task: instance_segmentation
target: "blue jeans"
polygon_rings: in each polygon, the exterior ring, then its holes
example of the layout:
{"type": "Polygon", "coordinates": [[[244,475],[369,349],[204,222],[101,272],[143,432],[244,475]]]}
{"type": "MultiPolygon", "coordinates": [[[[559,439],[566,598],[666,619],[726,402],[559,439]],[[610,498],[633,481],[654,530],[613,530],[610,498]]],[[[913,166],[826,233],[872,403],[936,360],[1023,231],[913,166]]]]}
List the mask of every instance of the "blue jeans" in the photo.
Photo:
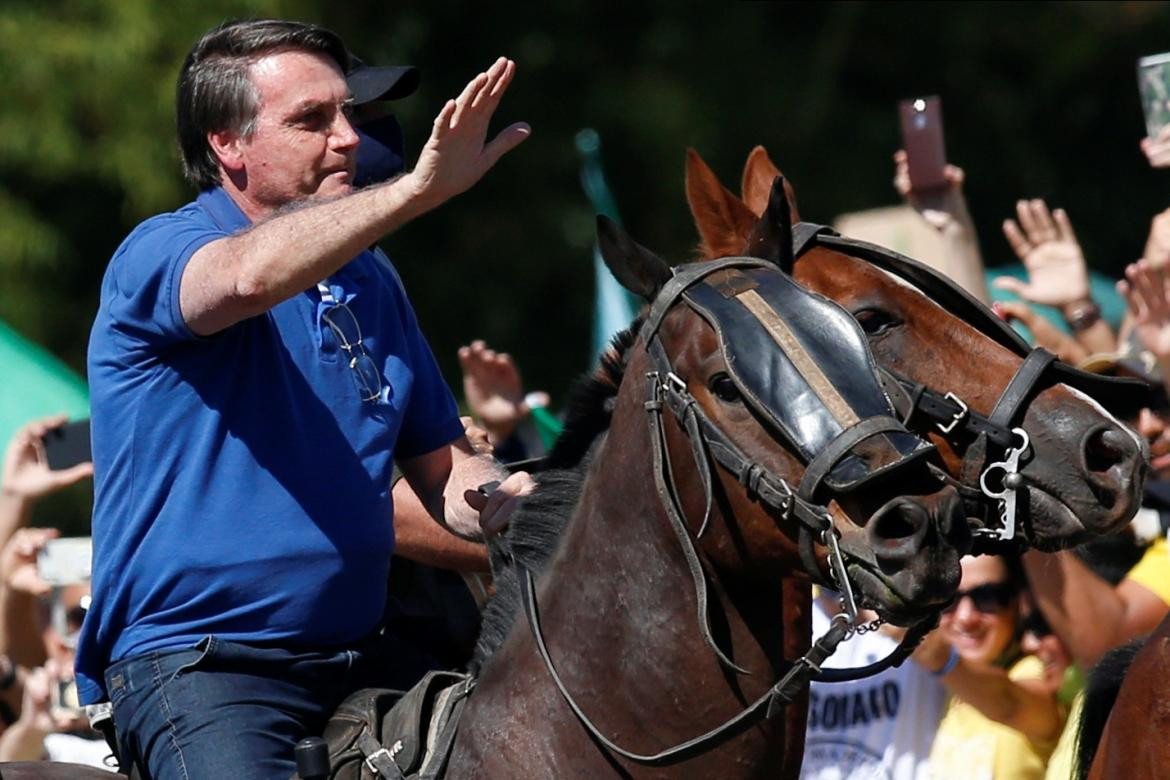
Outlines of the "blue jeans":
{"type": "Polygon", "coordinates": [[[363,687],[408,688],[431,667],[427,659],[388,638],[365,642],[349,649],[300,650],[229,642],[210,636],[191,649],[147,653],[114,663],[105,672],[123,764],[136,763],[143,777],[161,780],[288,779],[296,772],[292,749],[302,737],[320,735],[328,718],[346,694],[363,687]]]}

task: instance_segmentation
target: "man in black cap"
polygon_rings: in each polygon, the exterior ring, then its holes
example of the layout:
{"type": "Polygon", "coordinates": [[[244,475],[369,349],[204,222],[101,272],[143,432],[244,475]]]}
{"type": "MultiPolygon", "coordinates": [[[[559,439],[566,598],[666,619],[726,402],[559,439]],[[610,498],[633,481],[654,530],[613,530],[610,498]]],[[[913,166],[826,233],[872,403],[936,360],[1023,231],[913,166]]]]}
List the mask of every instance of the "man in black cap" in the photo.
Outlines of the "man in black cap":
{"type": "Polygon", "coordinates": [[[351,69],[346,77],[353,103],[351,121],[360,139],[357,154],[357,167],[354,182],[356,188],[386,181],[402,172],[405,167],[404,138],[402,128],[390,110],[388,102],[411,96],[417,89],[420,82],[419,72],[414,66],[370,66],[351,54],[351,69]]]}

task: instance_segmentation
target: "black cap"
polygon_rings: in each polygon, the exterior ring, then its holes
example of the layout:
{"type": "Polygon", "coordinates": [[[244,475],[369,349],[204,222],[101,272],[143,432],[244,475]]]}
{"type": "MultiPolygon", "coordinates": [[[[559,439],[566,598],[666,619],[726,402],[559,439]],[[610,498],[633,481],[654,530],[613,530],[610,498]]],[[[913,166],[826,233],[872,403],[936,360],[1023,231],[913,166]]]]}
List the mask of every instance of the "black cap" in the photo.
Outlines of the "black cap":
{"type": "Polygon", "coordinates": [[[367,66],[358,57],[351,55],[351,68],[346,78],[355,106],[372,102],[394,100],[409,96],[416,91],[420,82],[419,71],[413,66],[367,66]]]}

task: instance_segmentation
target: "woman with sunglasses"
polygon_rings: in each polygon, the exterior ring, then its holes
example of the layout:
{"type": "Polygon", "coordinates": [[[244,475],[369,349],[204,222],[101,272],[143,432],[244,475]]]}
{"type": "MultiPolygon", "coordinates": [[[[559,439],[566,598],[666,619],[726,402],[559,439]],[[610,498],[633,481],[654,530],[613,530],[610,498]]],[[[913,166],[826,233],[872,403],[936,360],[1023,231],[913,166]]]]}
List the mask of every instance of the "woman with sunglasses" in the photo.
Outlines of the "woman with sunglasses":
{"type": "Polygon", "coordinates": [[[951,695],[931,752],[932,775],[950,780],[1011,778],[1021,780],[1044,777],[1046,764],[1063,729],[1065,713],[1056,696],[1059,678],[1046,674],[1042,660],[1023,652],[1018,638],[1024,580],[1018,559],[995,556],[967,557],[962,560],[962,580],[955,600],[942,616],[939,629],[931,634],[915,654],[916,660],[937,673],[951,695]]]}

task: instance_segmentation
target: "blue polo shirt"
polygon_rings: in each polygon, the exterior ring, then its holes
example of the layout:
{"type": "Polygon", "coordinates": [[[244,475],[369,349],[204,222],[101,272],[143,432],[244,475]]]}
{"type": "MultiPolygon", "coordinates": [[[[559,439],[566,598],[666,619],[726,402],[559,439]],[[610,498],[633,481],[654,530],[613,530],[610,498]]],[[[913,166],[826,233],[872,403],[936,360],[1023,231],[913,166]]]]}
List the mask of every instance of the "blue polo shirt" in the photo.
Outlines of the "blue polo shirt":
{"type": "Polygon", "coordinates": [[[103,671],[110,662],[156,650],[190,647],[209,634],[233,641],[278,642],[294,646],[335,646],[360,639],[375,629],[382,614],[393,539],[391,486],[393,458],[416,456],[444,446],[463,434],[454,399],[443,381],[400,282],[389,263],[367,250],[326,281],[335,298],[350,307],[361,329],[362,341],[385,380],[381,399],[363,403],[346,356],[321,315],[328,307],[315,287],[210,337],[192,334],[179,312],[179,282],[188,260],[201,246],[246,228],[249,222],[224,191],[216,188],[176,212],[153,217],[136,228],[116,252],[103,279],[100,308],[91,333],[88,356],[95,477],[93,603],[85,621],[77,656],[77,674],[84,703],[104,698],[103,671]]]}

